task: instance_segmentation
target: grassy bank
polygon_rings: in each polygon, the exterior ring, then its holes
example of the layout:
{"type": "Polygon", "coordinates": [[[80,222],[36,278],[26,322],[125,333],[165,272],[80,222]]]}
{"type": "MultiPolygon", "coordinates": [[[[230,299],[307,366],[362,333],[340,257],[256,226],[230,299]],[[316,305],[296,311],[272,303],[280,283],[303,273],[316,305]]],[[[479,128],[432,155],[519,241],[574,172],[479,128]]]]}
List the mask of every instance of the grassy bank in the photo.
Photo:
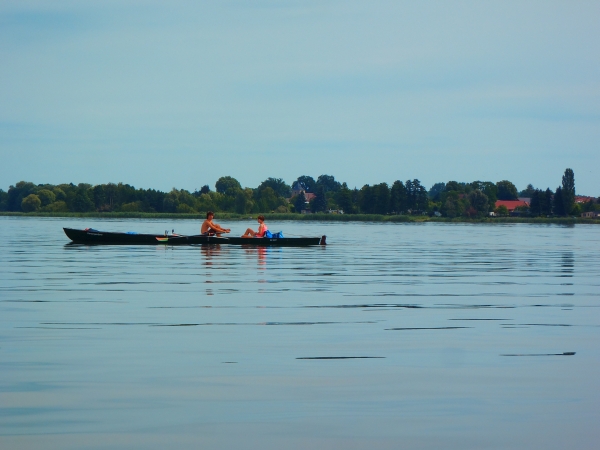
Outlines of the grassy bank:
{"type": "MultiPolygon", "coordinates": [[[[363,214],[309,214],[305,215],[295,214],[273,214],[265,214],[266,221],[312,221],[345,222],[357,221],[362,222],[386,222],[401,223],[414,222],[467,223],[487,223],[491,224],[504,223],[535,223],[558,224],[600,224],[600,220],[596,219],[563,217],[548,218],[542,217],[531,218],[519,217],[489,217],[477,219],[459,218],[450,218],[419,216],[363,214]]],[[[93,212],[85,213],[63,212],[59,213],[39,212],[32,213],[10,212],[0,212],[0,216],[11,217],[33,217],[98,218],[145,219],[204,220],[205,214],[146,213],[134,212],[111,212],[101,213],[93,212]]],[[[217,212],[217,218],[223,220],[246,220],[255,218],[256,214],[246,214],[224,213],[217,212]]]]}

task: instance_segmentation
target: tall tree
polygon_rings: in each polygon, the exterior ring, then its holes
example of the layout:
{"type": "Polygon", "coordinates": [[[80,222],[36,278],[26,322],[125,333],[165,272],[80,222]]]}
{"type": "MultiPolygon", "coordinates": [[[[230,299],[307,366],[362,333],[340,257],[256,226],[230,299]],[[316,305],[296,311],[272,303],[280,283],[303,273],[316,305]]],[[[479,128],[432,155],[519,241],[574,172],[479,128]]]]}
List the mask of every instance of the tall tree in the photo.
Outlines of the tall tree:
{"type": "Polygon", "coordinates": [[[394,212],[398,214],[407,210],[407,191],[405,186],[402,181],[397,180],[393,183],[390,194],[390,211],[394,212]]]}
{"type": "Polygon", "coordinates": [[[373,208],[373,212],[377,214],[386,214],[389,212],[390,198],[390,190],[388,185],[384,182],[373,186],[374,202],[373,208]]]}
{"type": "Polygon", "coordinates": [[[8,193],[0,189],[0,211],[7,211],[8,209],[8,193]]]}
{"type": "Polygon", "coordinates": [[[245,214],[247,211],[248,199],[244,191],[240,190],[239,190],[236,195],[235,202],[235,211],[239,214],[245,214]]]}
{"type": "Polygon", "coordinates": [[[303,175],[299,177],[298,178],[294,184],[299,188],[309,193],[315,193],[316,189],[316,184],[315,180],[311,177],[306,175],[303,175]]]}
{"type": "Polygon", "coordinates": [[[303,192],[302,192],[295,198],[294,205],[295,211],[300,214],[302,210],[306,209],[306,198],[303,192]]]}
{"type": "Polygon", "coordinates": [[[537,190],[534,188],[532,184],[528,184],[526,188],[522,191],[519,194],[520,197],[532,198],[534,194],[537,190]]]}
{"type": "Polygon", "coordinates": [[[22,200],[21,207],[22,211],[27,212],[33,212],[38,210],[41,206],[41,201],[39,197],[35,194],[30,194],[22,200]]]}
{"type": "Polygon", "coordinates": [[[328,175],[320,175],[317,180],[316,184],[317,190],[319,186],[324,188],[325,193],[330,192],[337,192],[341,188],[341,184],[335,180],[334,176],[328,175]]]}
{"type": "Polygon", "coordinates": [[[554,193],[553,193],[548,187],[544,193],[541,210],[543,215],[549,216],[552,214],[553,198],[554,193]]]}
{"type": "Polygon", "coordinates": [[[562,195],[563,207],[566,215],[570,214],[572,209],[573,209],[575,196],[575,182],[573,169],[567,168],[564,173],[562,180],[562,195]]]}
{"type": "Polygon", "coordinates": [[[477,189],[468,194],[468,199],[471,207],[475,213],[475,215],[481,217],[486,215],[489,209],[488,198],[481,190],[477,189]]]}
{"type": "Polygon", "coordinates": [[[503,180],[496,183],[497,191],[497,196],[499,200],[516,200],[518,197],[518,192],[514,184],[507,180],[503,180]]]}
{"type": "Polygon", "coordinates": [[[433,184],[428,193],[429,197],[434,201],[439,201],[440,199],[440,194],[445,191],[446,187],[446,183],[440,182],[433,184]]]}
{"type": "Polygon", "coordinates": [[[553,213],[556,215],[563,216],[567,214],[564,207],[562,191],[562,187],[558,186],[556,190],[553,200],[553,213]]]}
{"type": "Polygon", "coordinates": [[[544,196],[544,192],[538,189],[534,189],[529,195],[531,199],[530,204],[530,211],[533,216],[538,216],[542,214],[542,207],[544,196]]]}
{"type": "Polygon", "coordinates": [[[217,192],[223,194],[227,192],[230,189],[236,190],[241,188],[239,181],[232,177],[228,176],[224,176],[219,178],[216,183],[215,186],[217,192]]]}
{"type": "Polygon", "coordinates": [[[261,183],[257,189],[260,191],[265,188],[270,187],[277,195],[281,197],[288,198],[291,194],[291,187],[284,182],[281,178],[274,178],[270,177],[261,183]]]}
{"type": "Polygon", "coordinates": [[[327,200],[325,194],[325,190],[322,185],[317,187],[316,196],[311,204],[311,208],[313,212],[323,212],[327,210],[327,200]]]}
{"type": "Polygon", "coordinates": [[[335,200],[339,208],[343,210],[346,213],[354,213],[354,207],[352,197],[352,191],[348,187],[346,183],[344,182],[341,187],[339,191],[335,195],[335,200]]]}

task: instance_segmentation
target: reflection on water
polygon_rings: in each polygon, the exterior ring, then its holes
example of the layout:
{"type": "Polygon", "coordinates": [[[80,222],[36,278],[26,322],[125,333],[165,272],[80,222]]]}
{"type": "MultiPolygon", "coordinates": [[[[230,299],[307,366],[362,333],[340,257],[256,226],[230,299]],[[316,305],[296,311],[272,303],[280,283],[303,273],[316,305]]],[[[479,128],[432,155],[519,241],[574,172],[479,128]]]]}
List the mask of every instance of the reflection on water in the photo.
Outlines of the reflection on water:
{"type": "MultiPolygon", "coordinates": [[[[272,223],[288,235],[328,235],[328,247],[298,248],[236,247],[224,245],[178,247],[158,246],[89,246],[68,244],[61,227],[150,232],[172,228],[172,223],[156,220],[0,218],[7,239],[0,244],[0,448],[403,448],[593,448],[600,435],[597,431],[600,375],[600,237],[596,226],[480,225],[446,224],[272,223]]],[[[181,220],[176,227],[182,234],[194,234],[199,223],[181,220]]],[[[234,221],[224,227],[243,228],[234,221]]]]}

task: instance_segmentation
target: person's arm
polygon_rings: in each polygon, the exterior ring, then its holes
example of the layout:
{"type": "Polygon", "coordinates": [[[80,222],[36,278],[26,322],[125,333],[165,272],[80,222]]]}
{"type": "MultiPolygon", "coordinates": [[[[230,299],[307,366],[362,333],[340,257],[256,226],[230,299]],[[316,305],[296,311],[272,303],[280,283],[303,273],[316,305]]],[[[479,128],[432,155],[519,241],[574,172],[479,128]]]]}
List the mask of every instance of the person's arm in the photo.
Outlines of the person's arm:
{"type": "Polygon", "coordinates": [[[229,233],[230,231],[230,229],[225,229],[221,227],[217,224],[215,224],[211,222],[211,229],[216,232],[223,233],[229,233]]]}

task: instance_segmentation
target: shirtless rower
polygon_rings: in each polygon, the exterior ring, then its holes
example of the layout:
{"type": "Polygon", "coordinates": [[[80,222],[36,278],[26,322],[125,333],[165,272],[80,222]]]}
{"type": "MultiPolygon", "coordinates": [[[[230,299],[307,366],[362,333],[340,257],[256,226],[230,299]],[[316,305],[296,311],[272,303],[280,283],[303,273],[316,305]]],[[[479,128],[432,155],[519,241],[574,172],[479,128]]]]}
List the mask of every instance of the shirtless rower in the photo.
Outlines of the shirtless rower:
{"type": "Polygon", "coordinates": [[[206,219],[203,223],[201,227],[201,234],[206,235],[215,235],[219,236],[223,233],[229,233],[231,229],[223,229],[220,225],[213,222],[214,212],[208,211],[206,215],[206,219]]]}

